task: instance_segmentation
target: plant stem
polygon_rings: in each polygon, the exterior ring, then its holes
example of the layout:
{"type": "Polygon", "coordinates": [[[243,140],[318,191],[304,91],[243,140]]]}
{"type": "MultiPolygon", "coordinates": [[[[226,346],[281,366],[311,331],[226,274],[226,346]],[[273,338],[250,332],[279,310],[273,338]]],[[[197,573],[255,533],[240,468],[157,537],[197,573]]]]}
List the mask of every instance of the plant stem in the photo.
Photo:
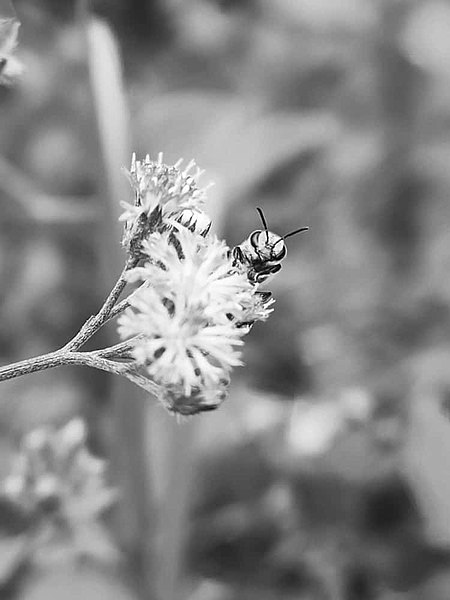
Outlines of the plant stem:
{"type": "Polygon", "coordinates": [[[112,308],[109,315],[107,320],[110,320],[114,318],[123,312],[124,310],[130,306],[129,298],[126,298],[120,302],[112,308]]]}
{"type": "Polygon", "coordinates": [[[105,358],[131,358],[130,353],[134,347],[135,341],[142,336],[136,336],[132,338],[123,342],[121,342],[110,347],[105,348],[93,351],[90,353],[105,358]]]}
{"type": "Polygon", "coordinates": [[[111,313],[119,297],[127,284],[125,276],[126,272],[137,264],[137,260],[133,258],[128,260],[119,278],[99,311],[96,315],[90,317],[84,324],[79,331],[61,350],[70,352],[78,350],[82,346],[111,318],[111,313]]]}
{"type": "Polygon", "coordinates": [[[129,258],[117,281],[97,314],[89,317],[74,337],[64,346],[60,349],[40,356],[19,361],[0,368],[0,382],[33,373],[64,365],[74,365],[87,366],[126,377],[137,385],[155,394],[158,394],[159,387],[153,382],[137,372],[133,364],[108,360],[112,358],[121,359],[131,358],[130,353],[138,336],[110,347],[90,352],[78,352],[79,348],[85,344],[106,322],[124,310],[129,305],[127,298],[115,307],[117,301],[127,284],[126,272],[137,264],[138,260],[129,258]]]}
{"type": "Polygon", "coordinates": [[[60,350],[7,365],[0,369],[0,382],[15,378],[21,376],[65,365],[74,365],[87,366],[119,374],[123,367],[122,363],[115,363],[93,353],[71,352],[60,350]]]}
{"type": "Polygon", "coordinates": [[[67,351],[61,350],[21,361],[0,368],[0,382],[48,369],[66,365],[86,366],[108,372],[114,374],[123,376],[131,381],[135,384],[149,392],[157,395],[159,390],[159,386],[136,371],[133,365],[126,363],[122,363],[107,359],[106,356],[112,355],[114,350],[114,355],[121,351],[129,350],[131,346],[130,342],[125,342],[114,347],[103,350],[90,352],[83,352],[67,351]]]}
{"type": "Polygon", "coordinates": [[[60,352],[52,352],[47,354],[13,363],[0,368],[0,382],[36,372],[60,366],[67,363],[65,362],[66,356],[60,352]]]}

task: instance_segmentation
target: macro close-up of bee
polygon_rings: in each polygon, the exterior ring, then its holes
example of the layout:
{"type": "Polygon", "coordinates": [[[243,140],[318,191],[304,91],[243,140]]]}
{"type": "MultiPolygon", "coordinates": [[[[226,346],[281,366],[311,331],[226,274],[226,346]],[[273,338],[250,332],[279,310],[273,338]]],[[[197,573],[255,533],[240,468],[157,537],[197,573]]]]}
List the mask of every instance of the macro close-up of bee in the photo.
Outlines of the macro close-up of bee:
{"type": "Polygon", "coordinates": [[[232,254],[235,264],[240,266],[246,269],[248,278],[251,283],[257,284],[265,282],[270,276],[280,271],[281,267],[281,262],[285,257],[287,253],[286,245],[284,241],[289,237],[308,230],[308,227],[303,227],[295,230],[283,236],[274,233],[268,230],[267,223],[261,208],[256,208],[260,216],[264,229],[253,231],[246,240],[232,250],[232,254]]]}

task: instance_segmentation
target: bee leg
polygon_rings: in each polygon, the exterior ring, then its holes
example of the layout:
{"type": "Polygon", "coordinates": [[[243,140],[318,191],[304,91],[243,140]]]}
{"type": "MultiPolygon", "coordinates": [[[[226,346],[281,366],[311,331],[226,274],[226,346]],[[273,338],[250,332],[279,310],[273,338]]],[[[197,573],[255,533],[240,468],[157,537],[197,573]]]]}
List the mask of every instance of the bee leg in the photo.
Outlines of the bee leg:
{"type": "Polygon", "coordinates": [[[255,321],[235,321],[235,317],[230,313],[227,313],[227,319],[232,322],[234,322],[235,327],[239,329],[242,328],[247,327],[250,329],[253,325],[255,321]]]}
{"type": "Polygon", "coordinates": [[[239,247],[240,246],[237,246],[233,248],[232,252],[232,256],[234,260],[240,263],[243,263],[244,261],[244,255],[242,251],[239,247]]]}
{"type": "Polygon", "coordinates": [[[187,227],[187,229],[193,233],[195,232],[195,229],[196,225],[195,220],[191,217],[190,217],[185,226],[187,227]]]}
{"type": "Polygon", "coordinates": [[[175,249],[180,260],[183,260],[185,257],[182,248],[181,244],[174,233],[170,231],[169,238],[169,242],[175,249]]]}
{"type": "Polygon", "coordinates": [[[201,231],[200,235],[205,238],[209,234],[212,224],[212,222],[210,222],[208,226],[202,231],[201,231]]]}
{"type": "Polygon", "coordinates": [[[237,322],[235,326],[239,329],[244,328],[248,328],[249,331],[255,323],[254,319],[253,321],[247,321],[237,322]]]}
{"type": "Polygon", "coordinates": [[[260,266],[255,272],[254,277],[254,281],[259,284],[265,281],[272,275],[280,271],[281,269],[281,265],[277,264],[276,265],[260,266]]]}
{"type": "Polygon", "coordinates": [[[215,410],[219,407],[219,403],[216,403],[212,404],[204,404],[200,406],[199,405],[198,412],[206,412],[215,410]]]}
{"type": "Polygon", "coordinates": [[[260,296],[262,302],[265,303],[271,298],[272,294],[272,292],[268,291],[258,291],[254,293],[259,296],[260,296]]]}
{"type": "Polygon", "coordinates": [[[253,285],[260,283],[259,278],[259,274],[253,269],[249,269],[247,273],[247,277],[250,283],[255,284],[253,285]]]}

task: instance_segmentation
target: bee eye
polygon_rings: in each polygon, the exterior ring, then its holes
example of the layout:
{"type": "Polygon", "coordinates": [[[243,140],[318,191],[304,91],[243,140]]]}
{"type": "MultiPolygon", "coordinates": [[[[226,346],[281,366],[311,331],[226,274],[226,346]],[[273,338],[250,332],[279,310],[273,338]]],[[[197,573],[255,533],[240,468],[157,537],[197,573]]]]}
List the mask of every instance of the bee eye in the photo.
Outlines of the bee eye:
{"type": "Polygon", "coordinates": [[[279,248],[279,249],[276,250],[276,258],[277,260],[281,260],[286,256],[287,250],[286,252],[286,247],[284,243],[280,244],[278,244],[279,248]]]}
{"type": "Polygon", "coordinates": [[[257,249],[259,246],[258,242],[259,240],[259,236],[261,232],[260,230],[255,230],[250,236],[249,241],[253,248],[257,249]]]}

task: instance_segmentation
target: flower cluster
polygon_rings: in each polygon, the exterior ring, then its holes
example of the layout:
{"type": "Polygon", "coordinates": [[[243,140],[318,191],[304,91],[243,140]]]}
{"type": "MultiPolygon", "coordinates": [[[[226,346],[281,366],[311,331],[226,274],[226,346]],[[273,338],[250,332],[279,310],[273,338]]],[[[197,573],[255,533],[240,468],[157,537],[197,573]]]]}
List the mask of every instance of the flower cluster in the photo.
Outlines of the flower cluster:
{"type": "Polygon", "coordinates": [[[204,237],[179,224],[175,232],[155,233],[141,245],[147,258],[144,263],[129,272],[129,280],[143,283],[130,298],[130,308],[119,318],[119,333],[124,338],[136,338],[133,354],[138,364],[144,365],[148,373],[162,388],[162,401],[170,410],[184,414],[215,408],[225,397],[224,391],[232,368],[240,364],[239,348],[243,343],[242,338],[249,328],[243,325],[268,316],[269,309],[263,310],[259,299],[245,275],[233,268],[228,247],[214,236],[204,237]]]}
{"type": "MultiPolygon", "coordinates": [[[[139,255],[141,242],[154,232],[161,232],[166,229],[170,220],[178,220],[183,223],[190,226],[195,217],[201,218],[203,214],[202,208],[207,188],[199,188],[198,181],[203,172],[192,160],[181,172],[181,160],[171,167],[162,163],[162,153],[160,153],[157,161],[151,161],[148,154],[144,161],[138,161],[133,153],[131,167],[127,174],[134,193],[134,204],[122,202],[124,211],[119,220],[125,221],[123,244],[131,253],[139,255]]],[[[210,222],[206,222],[204,226],[205,232],[209,231],[210,222]]]]}
{"type": "Polygon", "coordinates": [[[139,241],[140,264],[128,272],[128,281],[140,284],[138,288],[129,298],[129,308],[119,317],[119,333],[122,338],[134,340],[132,354],[137,364],[160,388],[160,401],[173,413],[189,415],[215,408],[226,398],[231,368],[240,364],[240,349],[243,344],[242,339],[256,320],[265,320],[272,311],[270,294],[257,292],[257,286],[249,282],[247,274],[235,265],[229,248],[213,234],[209,233],[209,219],[202,209],[204,191],[199,190],[193,177],[187,175],[193,164],[180,173],[177,165],[170,167],[163,165],[161,157],[156,163],[147,160],[143,164],[133,159],[131,181],[136,194],[136,203],[134,207],[127,206],[122,218],[125,222],[125,236],[130,253],[136,247],[135,240],[139,241]]]}
{"type": "Polygon", "coordinates": [[[86,427],[81,419],[74,419],[58,431],[47,428],[37,429],[26,435],[15,459],[10,473],[3,484],[3,495],[20,506],[25,513],[30,514],[42,513],[72,528],[77,524],[95,521],[98,516],[113,503],[116,495],[114,491],[106,486],[104,479],[105,463],[89,453],[86,447],[86,427]]]}

